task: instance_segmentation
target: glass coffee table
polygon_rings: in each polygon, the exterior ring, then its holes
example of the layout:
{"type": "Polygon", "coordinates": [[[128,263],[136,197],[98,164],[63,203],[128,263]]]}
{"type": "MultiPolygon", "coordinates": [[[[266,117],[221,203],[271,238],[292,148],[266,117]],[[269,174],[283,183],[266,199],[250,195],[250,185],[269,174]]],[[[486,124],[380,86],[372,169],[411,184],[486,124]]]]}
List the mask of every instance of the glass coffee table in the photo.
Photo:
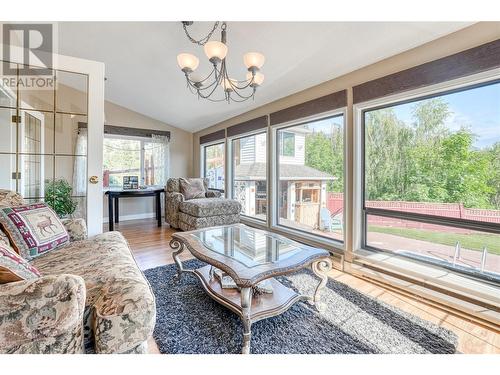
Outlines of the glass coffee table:
{"type": "Polygon", "coordinates": [[[333,267],[327,250],[307,246],[270,232],[249,227],[242,224],[235,224],[226,226],[206,228],[192,231],[173,233],[170,245],[174,251],[173,258],[178,268],[177,278],[187,272],[197,276],[209,296],[241,317],[244,329],[242,354],[250,353],[251,325],[259,320],[279,315],[301,300],[307,300],[320,309],[319,292],[327,284],[327,274],[333,267]],[[313,295],[309,296],[302,295],[287,287],[273,277],[289,274],[309,266],[320,279],[313,295]],[[186,249],[196,258],[208,264],[198,269],[184,269],[179,256],[186,249]],[[214,274],[214,267],[224,272],[232,278],[238,288],[223,288],[219,279],[214,274]],[[262,293],[258,288],[265,279],[266,292],[262,293]]]}

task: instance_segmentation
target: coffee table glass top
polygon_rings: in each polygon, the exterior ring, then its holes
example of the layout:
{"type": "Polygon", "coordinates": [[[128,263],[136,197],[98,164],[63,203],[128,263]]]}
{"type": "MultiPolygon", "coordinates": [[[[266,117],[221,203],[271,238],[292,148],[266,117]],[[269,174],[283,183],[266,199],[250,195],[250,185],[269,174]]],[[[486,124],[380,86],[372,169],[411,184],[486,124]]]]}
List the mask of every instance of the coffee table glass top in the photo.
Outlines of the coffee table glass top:
{"type": "Polygon", "coordinates": [[[196,232],[191,235],[200,241],[204,246],[211,251],[228,256],[250,268],[264,264],[272,263],[286,259],[302,252],[308,251],[306,247],[301,247],[298,243],[266,232],[243,226],[232,226],[226,227],[209,228],[203,231],[196,232]]]}

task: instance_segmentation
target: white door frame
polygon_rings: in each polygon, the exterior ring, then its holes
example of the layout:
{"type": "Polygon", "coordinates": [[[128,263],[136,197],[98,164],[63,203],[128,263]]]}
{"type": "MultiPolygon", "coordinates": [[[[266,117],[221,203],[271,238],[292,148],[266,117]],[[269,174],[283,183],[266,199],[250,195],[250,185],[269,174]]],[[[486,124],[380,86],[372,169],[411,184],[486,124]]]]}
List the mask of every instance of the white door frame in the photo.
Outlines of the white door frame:
{"type": "Polygon", "coordinates": [[[103,212],[102,196],[103,198],[103,185],[102,181],[103,171],[102,167],[103,163],[103,145],[104,123],[104,78],[105,68],[104,63],[94,61],[59,55],[54,55],[54,68],[60,70],[64,70],[88,75],[88,99],[87,111],[88,135],[87,158],[87,182],[91,176],[97,176],[97,183],[93,184],[88,181],[87,188],[87,222],[88,234],[91,235],[102,233],[103,212]]]}
{"type": "MultiPolygon", "coordinates": [[[[24,140],[26,128],[26,113],[34,117],[40,121],[40,191],[39,196],[44,198],[45,164],[44,150],[45,142],[45,118],[42,112],[34,110],[22,109],[20,112],[20,120],[18,124],[19,140],[18,150],[24,151],[24,140]]],[[[20,183],[20,193],[23,197],[27,196],[24,190],[25,175],[24,170],[24,155],[20,154],[19,157],[21,174],[20,183]]],[[[23,107],[27,106],[24,102],[23,107]]]]}

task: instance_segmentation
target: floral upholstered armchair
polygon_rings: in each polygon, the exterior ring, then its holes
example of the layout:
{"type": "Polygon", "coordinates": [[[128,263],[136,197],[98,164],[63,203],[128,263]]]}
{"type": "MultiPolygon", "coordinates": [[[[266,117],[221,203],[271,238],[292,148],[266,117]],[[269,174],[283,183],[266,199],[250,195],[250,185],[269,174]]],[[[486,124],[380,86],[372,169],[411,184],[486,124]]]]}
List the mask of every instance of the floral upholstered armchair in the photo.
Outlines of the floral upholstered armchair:
{"type": "MultiPolygon", "coordinates": [[[[26,266],[36,269],[39,274],[31,278],[0,284],[0,353],[144,353],[147,349],[146,343],[154,328],[156,317],[155,300],[149,285],[135,262],[125,238],[118,232],[109,232],[87,238],[86,222],[82,219],[62,220],[70,241],[55,249],[26,261],[26,266]]],[[[0,209],[24,205],[22,198],[15,193],[0,190],[0,209]]],[[[8,248],[12,241],[0,227],[0,247],[8,248]]]]}
{"type": "Polygon", "coordinates": [[[240,220],[241,204],[235,200],[222,198],[220,192],[216,190],[208,189],[208,179],[194,178],[196,179],[170,178],[167,182],[165,197],[165,216],[166,220],[172,228],[180,229],[185,231],[214,226],[238,223],[240,220]]]}

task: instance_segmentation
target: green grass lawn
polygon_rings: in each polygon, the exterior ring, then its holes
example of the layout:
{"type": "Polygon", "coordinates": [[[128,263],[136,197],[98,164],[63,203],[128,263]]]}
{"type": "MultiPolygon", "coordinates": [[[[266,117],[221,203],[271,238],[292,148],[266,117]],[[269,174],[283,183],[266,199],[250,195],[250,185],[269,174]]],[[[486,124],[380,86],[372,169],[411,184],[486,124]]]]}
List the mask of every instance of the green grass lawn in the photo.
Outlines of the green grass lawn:
{"type": "Polygon", "coordinates": [[[455,246],[457,241],[459,241],[462,248],[473,250],[482,251],[484,246],[488,248],[488,253],[499,254],[500,256],[500,236],[493,234],[476,234],[449,233],[436,231],[407,228],[386,227],[376,226],[369,226],[368,230],[374,232],[390,234],[408,238],[446,245],[455,246]]]}

